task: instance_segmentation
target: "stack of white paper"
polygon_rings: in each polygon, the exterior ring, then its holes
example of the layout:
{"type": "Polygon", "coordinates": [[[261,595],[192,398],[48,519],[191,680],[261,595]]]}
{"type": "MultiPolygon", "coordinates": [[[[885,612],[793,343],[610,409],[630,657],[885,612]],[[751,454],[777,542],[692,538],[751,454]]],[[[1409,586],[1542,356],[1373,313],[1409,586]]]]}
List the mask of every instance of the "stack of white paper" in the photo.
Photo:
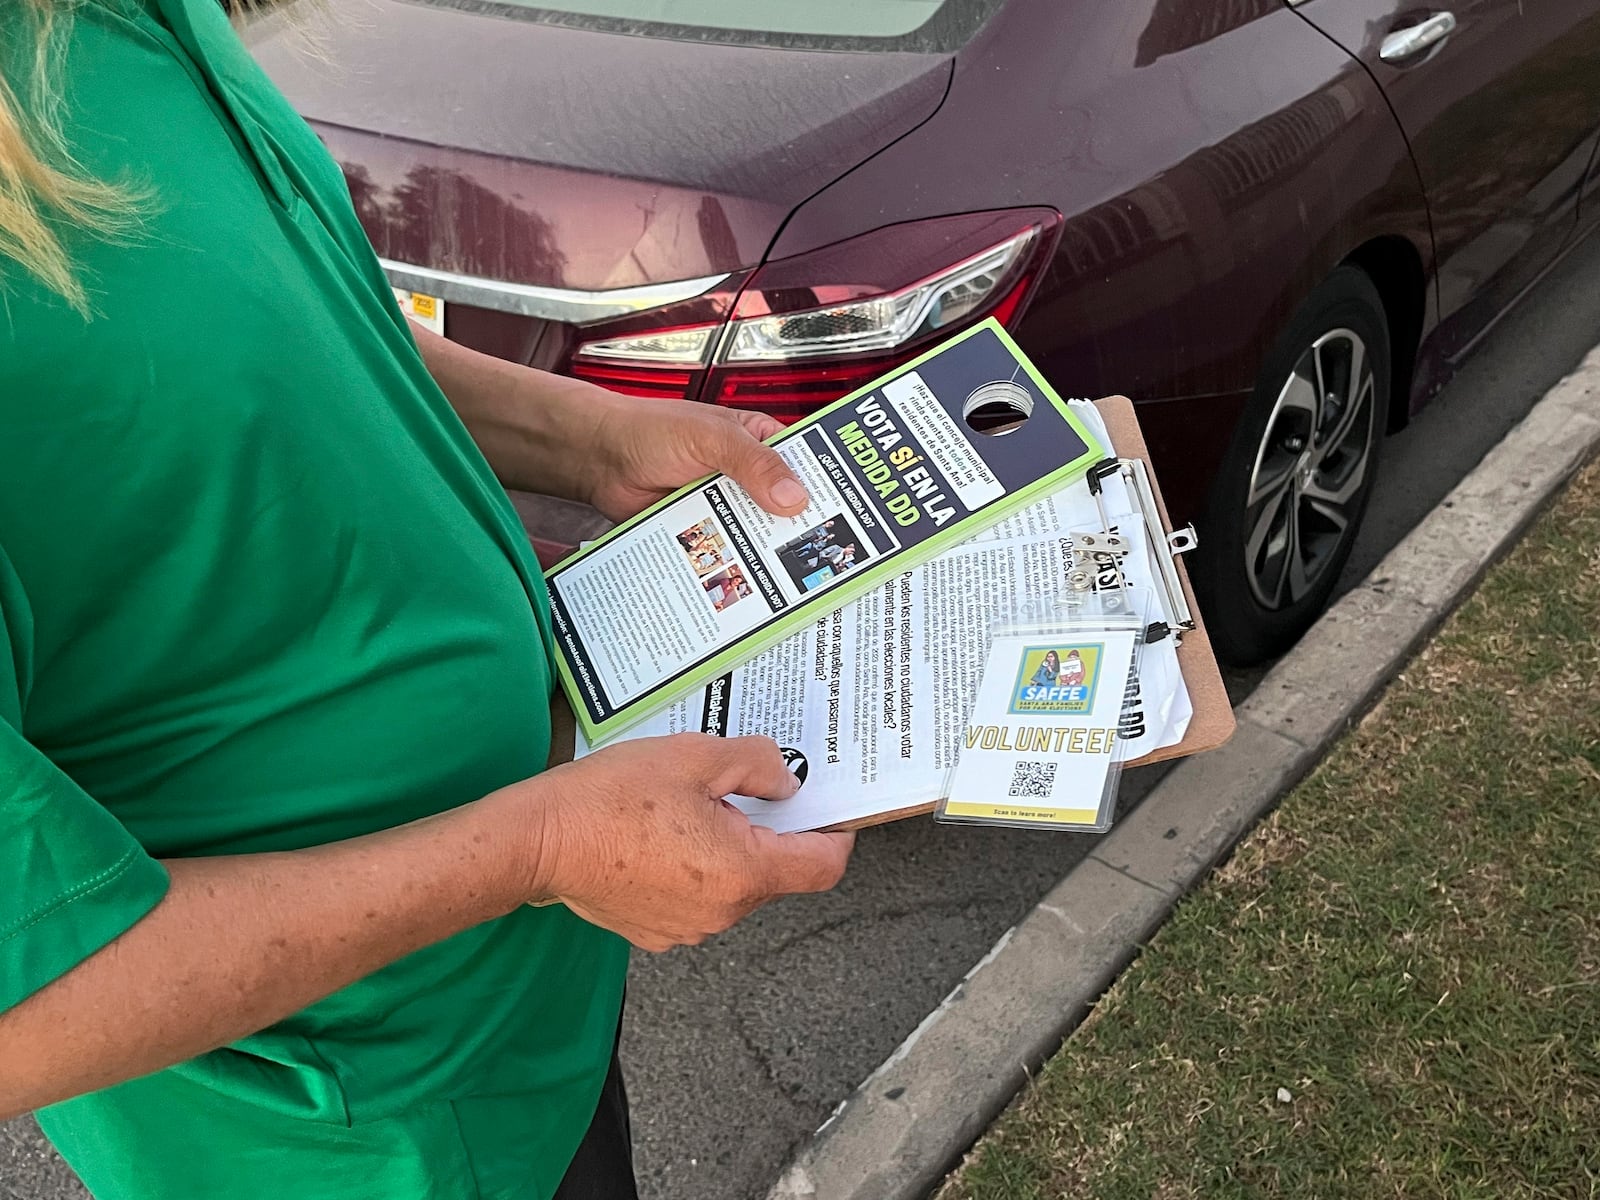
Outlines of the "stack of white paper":
{"type": "MultiPolygon", "coordinates": [[[[996,623],[1042,616],[1061,593],[1073,561],[1070,531],[1102,530],[1100,513],[1085,481],[1079,481],[965,544],[895,578],[622,733],[623,740],[696,730],[726,736],[762,734],[779,742],[804,785],[794,797],[778,804],[740,796],[729,799],[755,821],[782,832],[826,827],[938,800],[947,781],[996,623]]],[[[1125,713],[1120,734],[1123,760],[1181,741],[1193,712],[1179,669],[1174,638],[1169,637],[1142,650],[1138,701],[1125,713]]],[[[1102,502],[1118,533],[1135,543],[1122,568],[1129,588],[1155,590],[1157,585],[1136,505],[1119,476],[1103,480],[1102,502]]],[[[1073,402],[1077,412],[1107,446],[1112,442],[1097,412],[1086,402],[1073,402]]],[[[577,754],[589,752],[580,735],[577,754]]]]}

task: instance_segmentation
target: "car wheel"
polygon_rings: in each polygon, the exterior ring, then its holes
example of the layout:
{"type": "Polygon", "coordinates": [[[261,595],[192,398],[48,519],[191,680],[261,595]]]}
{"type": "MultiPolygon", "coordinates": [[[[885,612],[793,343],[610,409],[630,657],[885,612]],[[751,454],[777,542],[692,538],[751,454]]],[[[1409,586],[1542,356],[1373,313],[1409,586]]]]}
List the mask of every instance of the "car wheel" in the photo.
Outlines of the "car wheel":
{"type": "Polygon", "coordinates": [[[1306,630],[1326,606],[1351,549],[1374,482],[1382,437],[1387,427],[1390,381],[1390,347],[1382,300],[1369,278],[1355,267],[1340,267],[1306,299],[1265,359],[1255,389],[1212,490],[1198,552],[1197,583],[1208,630],[1219,655],[1243,666],[1280,654],[1306,630]]]}

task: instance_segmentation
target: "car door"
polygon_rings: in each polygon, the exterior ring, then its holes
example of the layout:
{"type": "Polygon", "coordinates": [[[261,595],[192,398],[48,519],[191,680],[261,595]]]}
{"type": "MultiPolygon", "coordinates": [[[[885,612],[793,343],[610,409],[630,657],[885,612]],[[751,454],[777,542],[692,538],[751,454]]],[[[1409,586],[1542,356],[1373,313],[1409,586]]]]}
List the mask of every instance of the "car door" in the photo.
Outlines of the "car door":
{"type": "Polygon", "coordinates": [[[1577,198],[1589,161],[1600,66],[1600,14],[1592,0],[1302,0],[1295,10],[1363,63],[1386,94],[1410,143],[1427,196],[1438,266],[1439,350],[1450,358],[1459,353],[1549,264],[1576,226],[1577,198]]]}

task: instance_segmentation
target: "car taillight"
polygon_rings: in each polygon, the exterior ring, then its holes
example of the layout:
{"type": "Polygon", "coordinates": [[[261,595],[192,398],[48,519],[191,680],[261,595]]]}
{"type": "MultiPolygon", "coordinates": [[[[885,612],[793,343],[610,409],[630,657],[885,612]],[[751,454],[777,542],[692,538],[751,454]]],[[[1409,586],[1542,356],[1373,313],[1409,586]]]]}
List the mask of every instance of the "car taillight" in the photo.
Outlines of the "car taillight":
{"type": "Polygon", "coordinates": [[[621,394],[654,399],[683,399],[693,394],[696,373],[691,371],[664,369],[636,364],[585,363],[574,363],[573,374],[577,376],[621,394]]]}
{"type": "Polygon", "coordinates": [[[650,313],[631,317],[628,331],[590,328],[572,360],[573,374],[634,395],[677,396],[766,411],[791,421],[861,386],[958,329],[993,314],[1005,324],[1017,315],[1054,243],[1059,217],[1052,209],[1030,209],[962,215],[892,226],[802,255],[766,263],[739,290],[725,321],[683,324],[681,314],[662,310],[658,328],[646,328],[650,313]]]}
{"type": "Polygon", "coordinates": [[[586,342],[581,349],[582,361],[574,364],[575,374],[618,392],[651,398],[685,398],[708,357],[712,341],[719,326],[703,324],[695,326],[662,329],[638,335],[586,342]]]}

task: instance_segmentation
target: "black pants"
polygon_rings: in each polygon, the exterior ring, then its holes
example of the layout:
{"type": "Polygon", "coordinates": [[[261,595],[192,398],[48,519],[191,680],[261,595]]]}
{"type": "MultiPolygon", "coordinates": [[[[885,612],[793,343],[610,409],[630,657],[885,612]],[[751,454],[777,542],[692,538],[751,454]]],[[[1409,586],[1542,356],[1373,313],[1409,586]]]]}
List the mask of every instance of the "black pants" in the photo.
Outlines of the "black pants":
{"type": "Polygon", "coordinates": [[[637,1200],[627,1099],[617,1054],[615,1049],[593,1119],[555,1195],[554,1200],[637,1200]]]}

